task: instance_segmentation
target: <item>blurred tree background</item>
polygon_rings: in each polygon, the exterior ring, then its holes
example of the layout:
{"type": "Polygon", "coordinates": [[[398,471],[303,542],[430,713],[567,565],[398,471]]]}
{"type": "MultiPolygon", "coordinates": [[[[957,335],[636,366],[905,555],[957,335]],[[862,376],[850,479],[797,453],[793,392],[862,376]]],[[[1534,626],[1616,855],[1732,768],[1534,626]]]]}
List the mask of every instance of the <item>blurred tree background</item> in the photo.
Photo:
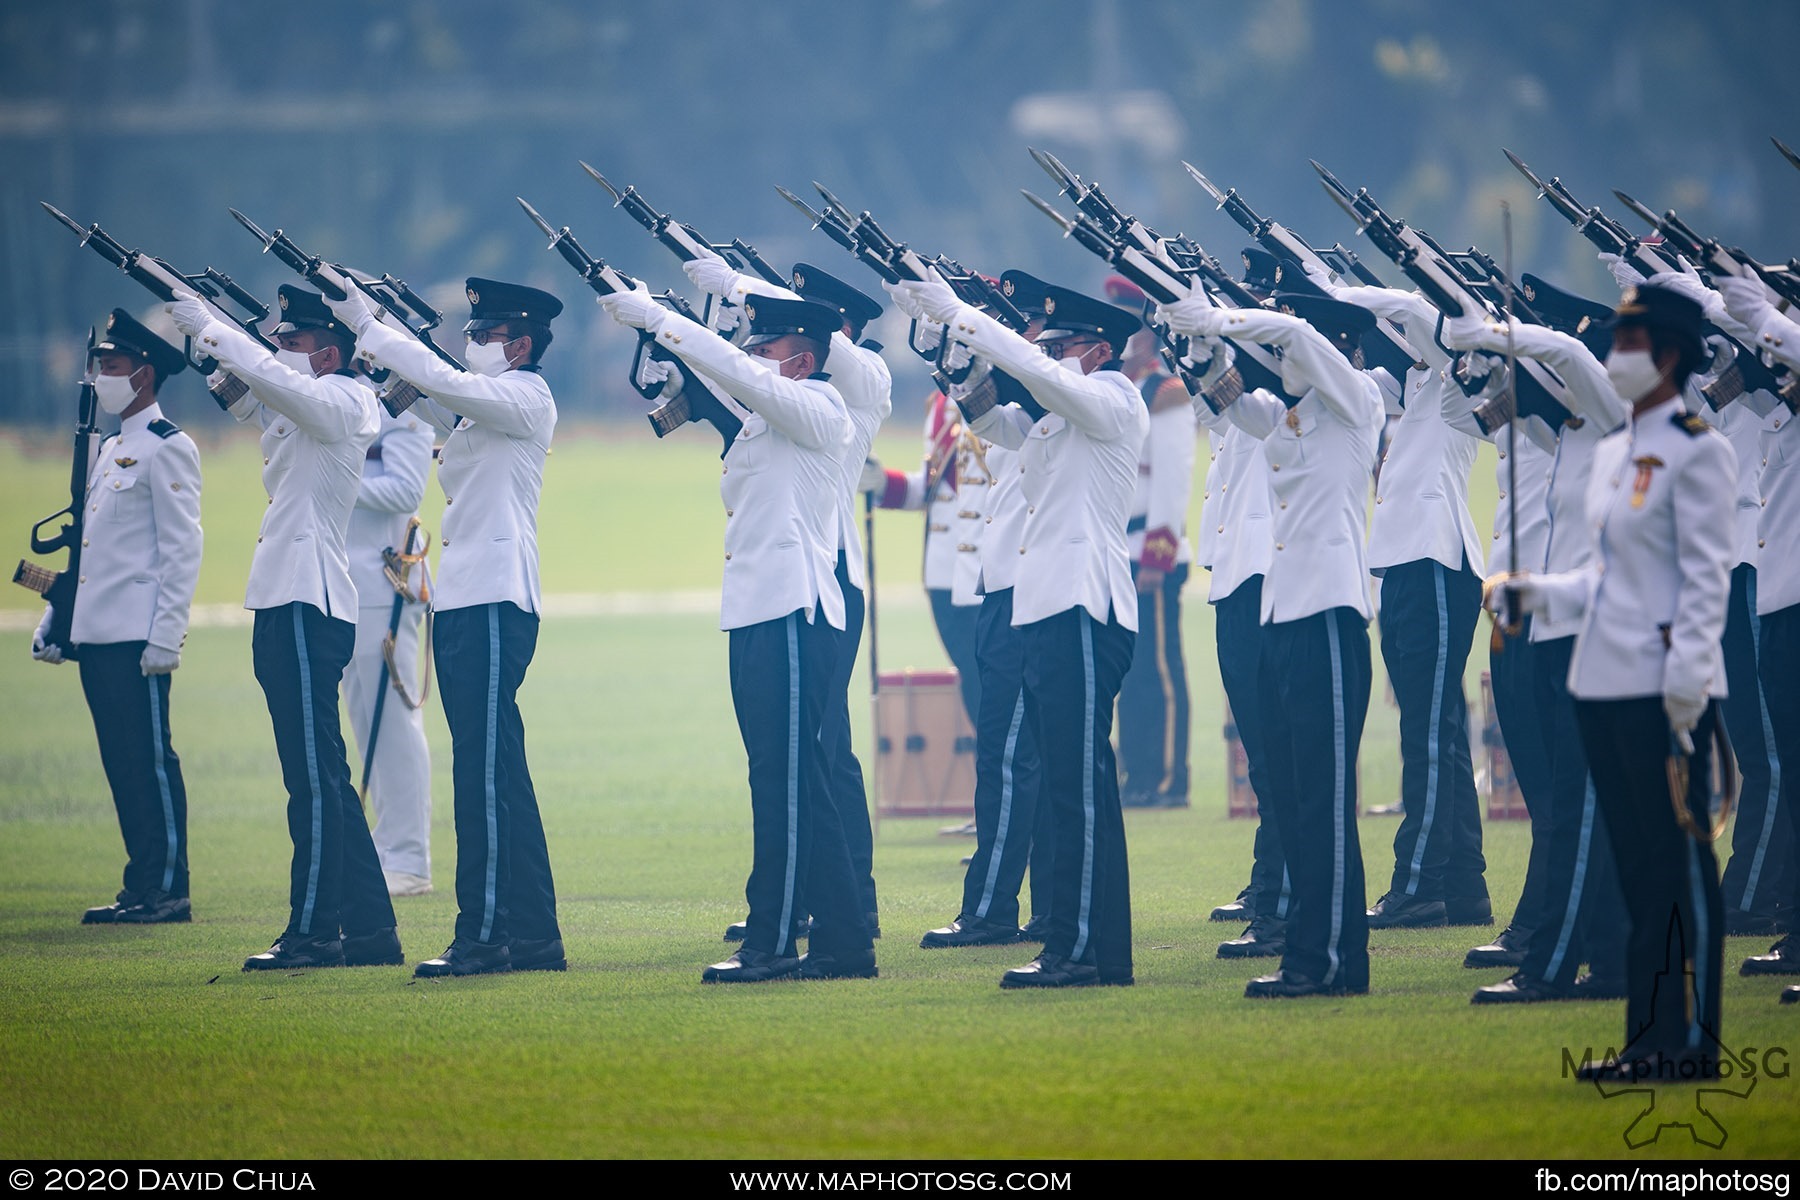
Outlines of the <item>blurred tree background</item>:
{"type": "MultiPolygon", "coordinates": [[[[1315,242],[1354,241],[1305,162],[1314,157],[1447,245],[1501,252],[1500,199],[1513,203],[1517,266],[1600,298],[1612,288],[1588,246],[1506,164],[1502,145],[1633,226],[1609,193],[1616,186],[1768,261],[1800,254],[1800,177],[1767,140],[1800,141],[1799,4],[1742,0],[1447,5],[1424,0],[890,0],[834,6],[689,0],[319,0],[283,6],[209,0],[0,0],[0,256],[0,421],[66,422],[86,329],[115,304],[162,323],[156,304],[40,211],[42,199],[190,272],[215,265],[268,299],[289,274],[228,217],[229,204],[328,258],[407,279],[443,305],[450,329],[461,327],[461,279],[471,273],[547,286],[570,305],[546,367],[566,415],[629,415],[644,407],[622,379],[631,339],[606,321],[513,202],[520,194],[599,255],[658,287],[685,283],[673,258],[620,213],[575,164],[580,158],[716,239],[745,238],[781,267],[802,258],[875,292],[876,279],[802,221],[772,190],[820,181],[903,239],[994,272],[1016,265],[1074,286],[1095,286],[1099,266],[1023,203],[1018,190],[1051,191],[1024,149],[1044,146],[1158,229],[1189,232],[1228,262],[1245,240],[1180,170],[1184,158],[1315,242]]],[[[916,415],[926,374],[895,354],[897,416],[916,415]]],[[[184,388],[183,422],[223,419],[184,388]]],[[[905,330],[891,321],[875,333],[896,346],[905,330]]]]}

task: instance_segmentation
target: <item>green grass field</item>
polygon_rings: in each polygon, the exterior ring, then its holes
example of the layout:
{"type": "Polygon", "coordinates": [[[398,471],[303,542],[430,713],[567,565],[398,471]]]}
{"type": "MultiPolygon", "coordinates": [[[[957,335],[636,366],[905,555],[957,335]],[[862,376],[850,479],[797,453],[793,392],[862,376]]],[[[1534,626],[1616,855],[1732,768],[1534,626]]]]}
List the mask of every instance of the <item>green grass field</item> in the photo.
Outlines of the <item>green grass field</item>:
{"type": "MultiPolygon", "coordinates": [[[[883,893],[879,981],[703,988],[700,967],[725,955],[722,926],[740,917],[749,841],[744,766],[725,684],[725,640],[709,614],[549,618],[521,699],[559,890],[570,973],[424,983],[401,967],[249,976],[237,968],[284,924],[288,847],[269,720],[250,671],[248,628],[211,625],[191,633],[172,703],[175,738],[189,784],[195,924],[179,928],[80,927],[79,912],[115,891],[122,851],[74,670],[31,663],[19,625],[36,601],[8,587],[0,616],[12,614],[0,661],[0,1154],[21,1157],[844,1157],[1597,1156],[1628,1154],[1621,1135],[1641,1107],[1562,1078],[1562,1050],[1615,1045],[1624,1023],[1619,1003],[1471,1010],[1468,992],[1500,974],[1462,970],[1461,953],[1487,930],[1375,933],[1373,994],[1352,1000],[1255,1003],[1240,994],[1260,966],[1217,961],[1213,946],[1238,930],[1204,918],[1243,883],[1252,826],[1224,817],[1220,697],[1202,588],[1194,586],[1186,612],[1195,702],[1194,809],[1129,813],[1138,986],[1060,994],[1001,993],[996,980],[1031,950],[920,951],[917,935],[955,915],[967,841],[937,837],[938,820],[885,821],[878,832],[876,874],[883,893]]],[[[549,467],[542,526],[548,593],[716,589],[721,521],[712,450],[697,436],[660,445],[634,428],[566,430],[549,467]]],[[[204,449],[207,552],[200,601],[237,602],[262,503],[254,442],[240,436],[204,449]]],[[[943,658],[917,594],[919,515],[879,515],[882,667],[937,666],[943,658]]],[[[433,700],[435,896],[397,901],[402,940],[414,960],[447,944],[454,912],[447,738],[433,700]]],[[[1708,1102],[1730,1134],[1724,1155],[1786,1156],[1800,1146],[1800,1090],[1771,1077],[1746,1098],[1708,1102]]],[[[60,450],[0,443],[0,525],[16,543],[67,483],[60,450]]],[[[1730,973],[1760,941],[1727,942],[1726,1039],[1734,1047],[1792,1045],[1800,1009],[1776,1007],[1776,987],[1730,973]]],[[[1390,801],[1399,786],[1393,715],[1377,685],[1363,761],[1365,804],[1390,801]]],[[[1486,832],[1496,909],[1510,911],[1522,879],[1528,833],[1522,822],[1490,822],[1486,832]]],[[[1362,820],[1364,858],[1377,890],[1391,867],[1392,820],[1362,820]]],[[[1676,1129],[1636,1157],[1716,1156],[1676,1129]]],[[[889,463],[913,459],[917,443],[906,429],[883,440],[889,463]]],[[[1487,460],[1476,484],[1492,508],[1487,460]]]]}

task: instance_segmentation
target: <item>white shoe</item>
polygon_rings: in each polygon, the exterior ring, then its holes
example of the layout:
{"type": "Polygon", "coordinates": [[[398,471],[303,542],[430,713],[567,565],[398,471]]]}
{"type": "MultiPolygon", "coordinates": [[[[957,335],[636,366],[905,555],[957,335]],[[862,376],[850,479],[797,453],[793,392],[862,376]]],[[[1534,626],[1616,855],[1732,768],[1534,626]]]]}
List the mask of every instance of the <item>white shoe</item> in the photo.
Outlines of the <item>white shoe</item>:
{"type": "Polygon", "coordinates": [[[431,894],[434,890],[430,877],[395,871],[384,871],[388,894],[393,897],[414,896],[431,894]]]}

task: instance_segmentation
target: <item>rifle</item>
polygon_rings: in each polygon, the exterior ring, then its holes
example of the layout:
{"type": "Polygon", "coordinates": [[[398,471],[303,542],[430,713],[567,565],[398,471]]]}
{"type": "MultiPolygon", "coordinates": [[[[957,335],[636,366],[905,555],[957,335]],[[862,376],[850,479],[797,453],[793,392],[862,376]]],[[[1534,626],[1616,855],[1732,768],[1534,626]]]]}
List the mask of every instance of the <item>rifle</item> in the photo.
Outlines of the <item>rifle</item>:
{"type": "MultiPolygon", "coordinates": [[[[1433,337],[1441,347],[1442,318],[1476,314],[1493,320],[1502,316],[1499,306],[1481,293],[1506,275],[1493,265],[1493,279],[1471,281],[1434,241],[1384,212],[1365,188],[1353,193],[1320,163],[1312,162],[1329,196],[1346,211],[1362,233],[1410,279],[1440,312],[1439,326],[1433,337]]],[[[1512,384],[1482,402],[1472,413],[1483,431],[1490,435],[1517,417],[1539,415],[1555,430],[1573,415],[1565,383],[1548,368],[1533,359],[1524,359],[1512,384]]],[[[1493,381],[1467,369],[1474,355],[1464,355],[1456,375],[1466,395],[1480,395],[1493,381]]],[[[1520,317],[1536,321],[1535,314],[1519,308],[1520,317]]],[[[1453,359],[1458,355],[1444,347],[1453,359]]]]}
{"type": "MultiPolygon", "coordinates": [[[[1503,149],[1508,161],[1538,189],[1540,197],[1544,198],[1585,238],[1603,253],[1616,254],[1647,278],[1666,272],[1679,272],[1683,267],[1659,247],[1635,237],[1619,222],[1595,207],[1583,207],[1556,176],[1545,182],[1513,152],[1503,149]]],[[[1742,391],[1780,388],[1775,375],[1762,365],[1756,354],[1720,331],[1736,352],[1730,382],[1723,377],[1706,389],[1714,408],[1721,408],[1742,391]]]]}
{"type": "MultiPolygon", "coordinates": [[[[823,210],[815,210],[785,188],[777,186],[777,192],[822,231],[888,283],[937,279],[947,283],[963,302],[988,311],[1013,331],[1023,331],[1030,322],[988,278],[941,254],[928,258],[886,234],[867,209],[855,215],[822,184],[812,181],[824,202],[823,210]]],[[[951,372],[943,363],[951,341],[944,337],[934,349],[920,349],[915,337],[908,340],[915,352],[934,364],[934,377],[940,385],[965,381],[973,364],[951,372]]]]}
{"type": "Polygon", "coordinates": [[[1792,165],[1800,170],[1800,155],[1780,140],[1772,137],[1771,140],[1782,155],[1792,165]]]}
{"type": "MultiPolygon", "coordinates": [[[[1029,202],[1063,229],[1063,233],[1111,265],[1152,299],[1167,304],[1187,298],[1197,286],[1208,286],[1225,308],[1260,308],[1260,301],[1190,237],[1164,238],[1133,217],[1123,214],[1096,185],[1084,183],[1051,155],[1033,150],[1033,158],[1076,200],[1080,210],[1073,221],[1029,191],[1021,192],[1029,202]]],[[[1233,341],[1239,352],[1236,368],[1244,388],[1264,388],[1291,401],[1281,389],[1279,363],[1260,343],[1233,341]]],[[[1200,394],[1200,374],[1188,365],[1189,342],[1161,325],[1150,323],[1159,340],[1161,358],[1192,395],[1200,394]]]]}
{"type": "MultiPolygon", "coordinates": [[[[465,370],[461,363],[434,342],[430,333],[441,321],[442,315],[406,284],[385,273],[377,281],[305,252],[280,228],[268,234],[242,212],[230,207],[230,214],[274,255],[329,299],[344,300],[353,286],[365,295],[388,317],[387,323],[415,338],[452,369],[465,370]]],[[[415,402],[423,392],[410,382],[402,380],[384,389],[379,398],[390,414],[397,417],[415,402]]],[[[386,379],[386,373],[379,373],[378,383],[386,379]]]]}
{"type": "Polygon", "coordinates": [[[1715,239],[1701,236],[1670,210],[1659,216],[1621,191],[1615,190],[1614,194],[1636,215],[1662,234],[1669,246],[1701,268],[1716,275],[1755,276],[1782,304],[1800,304],[1800,259],[1780,266],[1767,266],[1753,258],[1740,248],[1724,246],[1715,239]]]}
{"type": "MultiPolygon", "coordinates": [[[[80,237],[81,244],[90,246],[101,256],[166,303],[176,300],[178,291],[192,292],[216,319],[235,326],[272,353],[277,349],[257,327],[270,310],[229,276],[209,266],[192,276],[180,271],[167,262],[136,249],[127,249],[97,224],[84,227],[48,202],[40,202],[45,211],[80,237]],[[224,307],[227,302],[242,310],[244,315],[233,314],[224,307]]],[[[228,408],[247,391],[247,384],[230,373],[211,391],[222,408],[228,408]]],[[[220,369],[216,359],[197,352],[191,338],[184,340],[184,352],[189,362],[205,377],[220,369]]]]}
{"type": "MultiPolygon", "coordinates": [[[[1296,263],[1301,267],[1318,266],[1342,276],[1347,274],[1366,286],[1386,286],[1349,251],[1333,246],[1331,253],[1343,255],[1337,269],[1302,238],[1273,219],[1260,216],[1241,198],[1234,188],[1222,192],[1196,168],[1184,161],[1183,166],[1194,180],[1217,202],[1217,206],[1266,249],[1280,258],[1296,263]]],[[[1386,318],[1377,316],[1376,329],[1379,336],[1370,348],[1374,362],[1369,365],[1385,367],[1403,385],[1406,371],[1420,359],[1398,328],[1386,318]]]]}
{"type": "MultiPolygon", "coordinates": [[[[708,421],[723,438],[722,458],[742,428],[745,409],[715,392],[677,356],[662,348],[655,337],[644,330],[638,330],[638,341],[630,370],[630,383],[646,400],[658,400],[667,381],[646,385],[638,381],[644,358],[670,364],[682,381],[677,395],[646,414],[658,439],[688,421],[708,421]]],[[[556,231],[522,197],[514,197],[532,222],[551,240],[547,248],[556,250],[597,294],[603,296],[643,289],[643,284],[587,253],[566,225],[556,231]]],[[[665,307],[691,319],[699,320],[689,305],[671,292],[653,298],[665,307]]]]}
{"type": "Polygon", "coordinates": [[[70,502],[66,507],[33,524],[29,538],[32,554],[47,555],[66,549],[68,556],[64,570],[56,571],[22,559],[15,571],[13,581],[42,596],[52,609],[52,618],[43,643],[61,647],[65,660],[79,657],[71,638],[72,617],[80,573],[84,528],[84,511],[89,479],[101,444],[94,374],[95,334],[90,327],[86,363],[80,385],[70,481],[70,502]],[[54,537],[42,537],[44,527],[63,518],[68,518],[54,537]]]}
{"type": "Polygon", "coordinates": [[[690,225],[676,221],[672,216],[659,212],[648,204],[633,185],[627,185],[622,193],[586,161],[579,164],[587,174],[613,197],[615,207],[622,208],[684,263],[715,253],[721,256],[735,269],[743,271],[746,267],[771,285],[786,288],[789,281],[762,257],[754,248],[739,238],[725,244],[711,242],[690,225]]]}

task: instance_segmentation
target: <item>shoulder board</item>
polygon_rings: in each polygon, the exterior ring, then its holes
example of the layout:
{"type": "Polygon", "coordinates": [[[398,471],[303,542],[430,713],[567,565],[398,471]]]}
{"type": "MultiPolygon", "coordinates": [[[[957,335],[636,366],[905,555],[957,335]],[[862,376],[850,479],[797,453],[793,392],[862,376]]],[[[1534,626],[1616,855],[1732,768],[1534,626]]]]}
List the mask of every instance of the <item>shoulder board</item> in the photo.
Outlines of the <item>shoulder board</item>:
{"type": "Polygon", "coordinates": [[[1702,416],[1693,413],[1679,412],[1672,417],[1672,423],[1691,436],[1700,436],[1712,428],[1702,416]]]}
{"type": "Polygon", "coordinates": [[[180,427],[166,419],[160,418],[149,423],[146,427],[148,431],[163,439],[169,438],[176,434],[181,432],[180,427]]]}
{"type": "Polygon", "coordinates": [[[866,339],[859,343],[859,347],[865,349],[878,353],[882,352],[884,348],[881,343],[872,339],[866,339]]]}

